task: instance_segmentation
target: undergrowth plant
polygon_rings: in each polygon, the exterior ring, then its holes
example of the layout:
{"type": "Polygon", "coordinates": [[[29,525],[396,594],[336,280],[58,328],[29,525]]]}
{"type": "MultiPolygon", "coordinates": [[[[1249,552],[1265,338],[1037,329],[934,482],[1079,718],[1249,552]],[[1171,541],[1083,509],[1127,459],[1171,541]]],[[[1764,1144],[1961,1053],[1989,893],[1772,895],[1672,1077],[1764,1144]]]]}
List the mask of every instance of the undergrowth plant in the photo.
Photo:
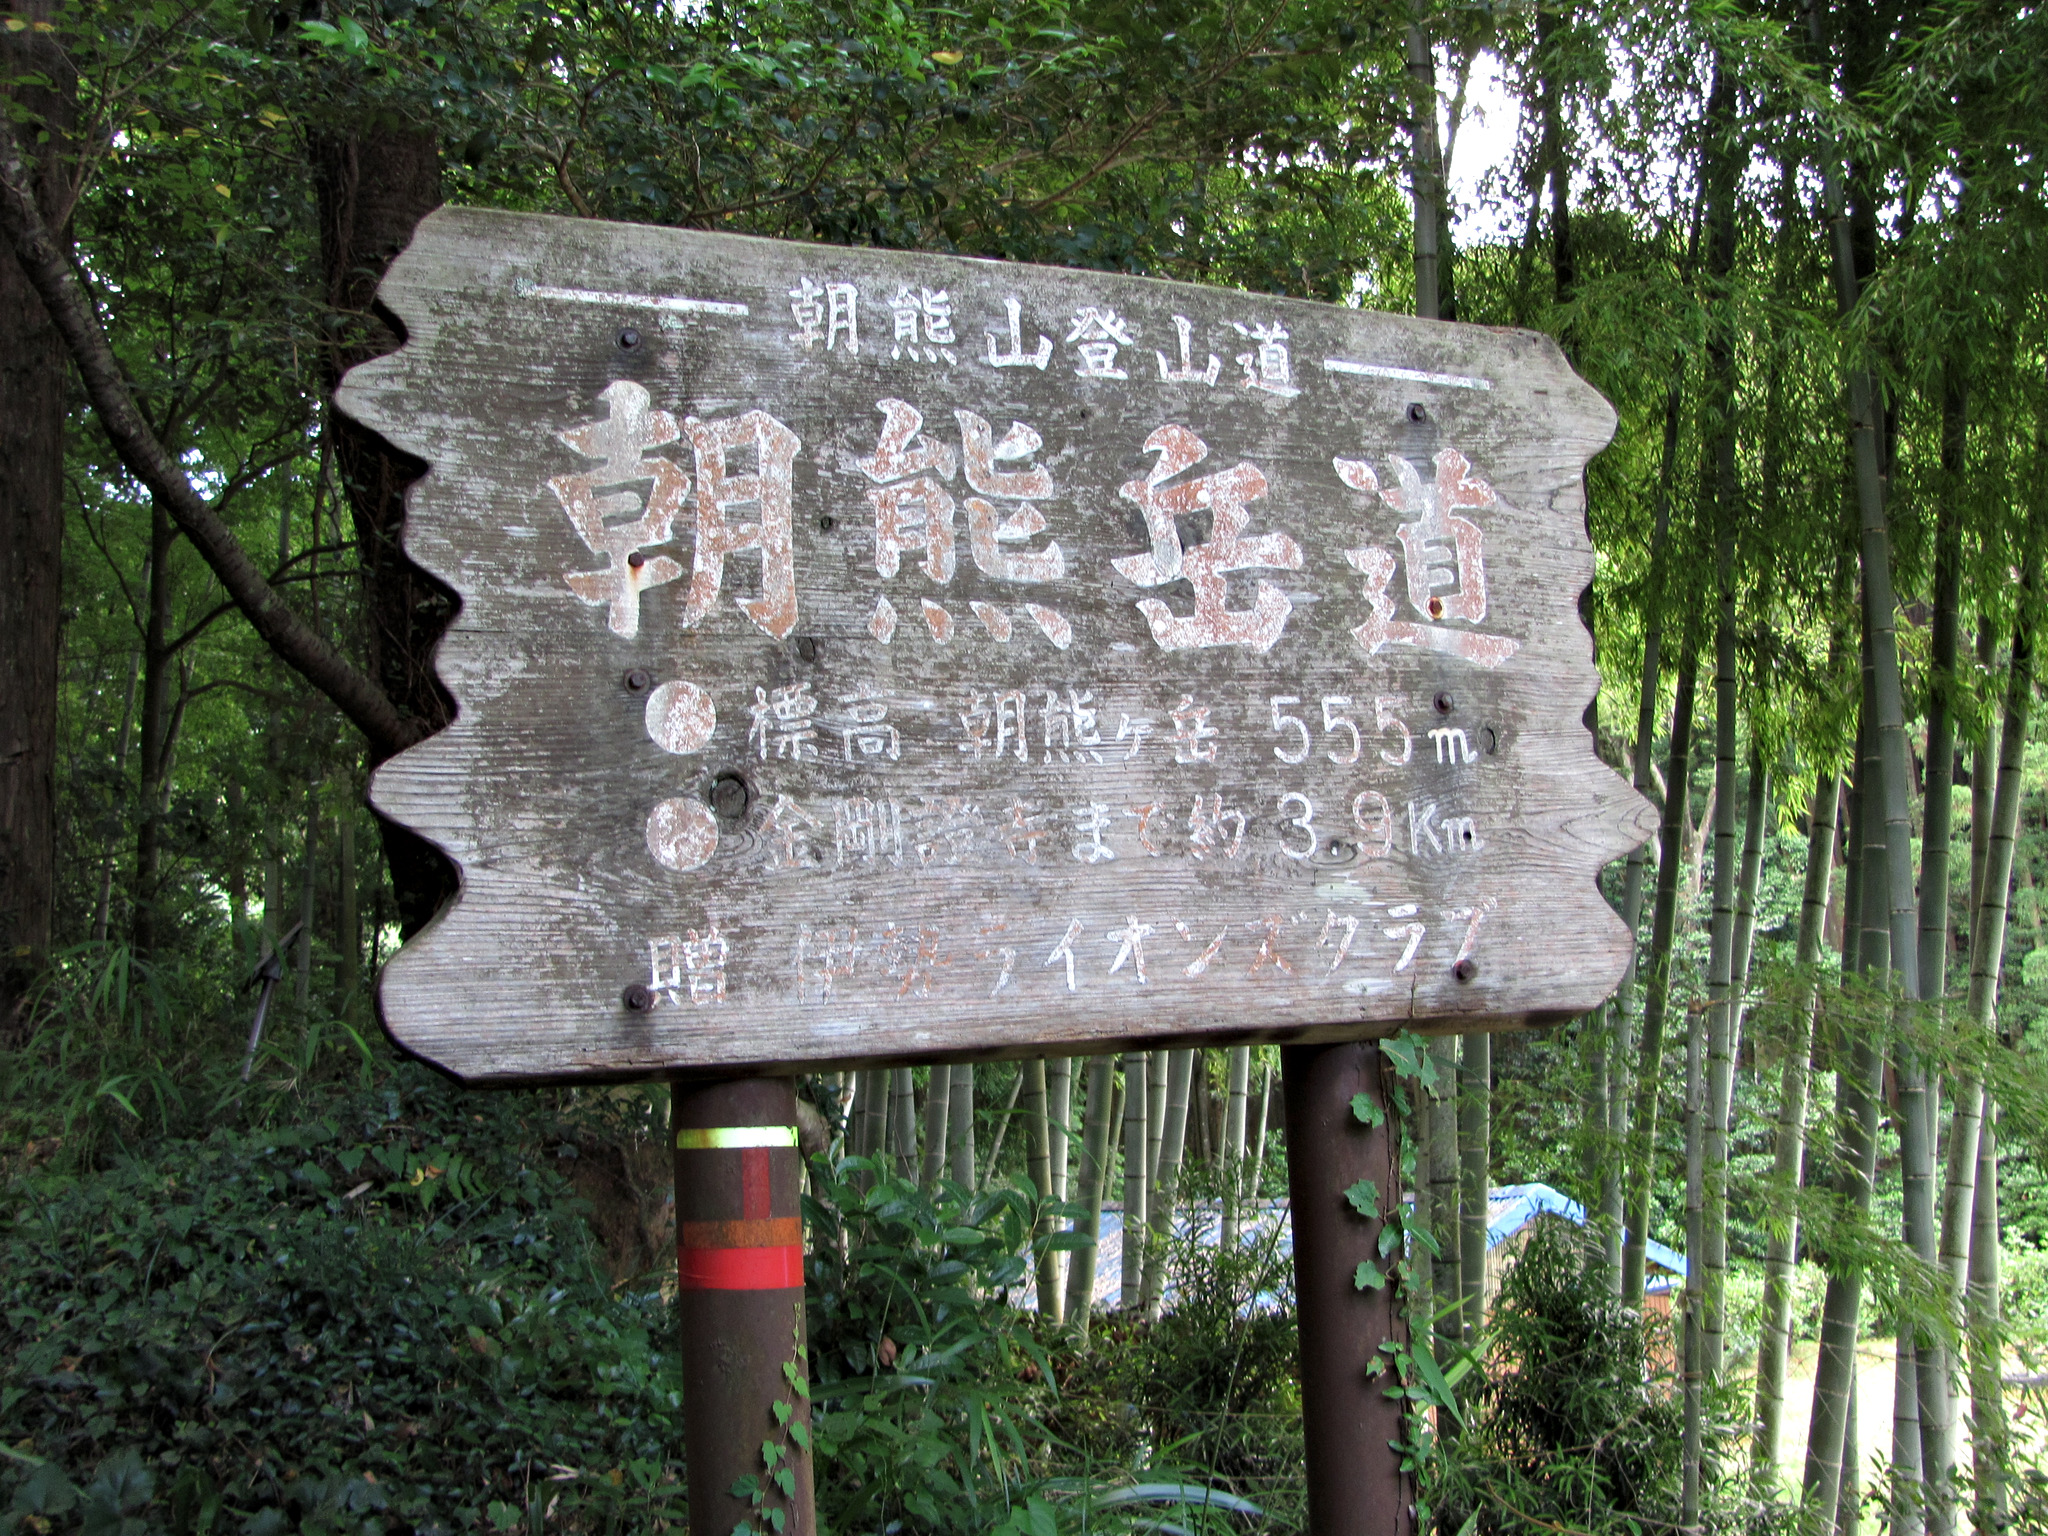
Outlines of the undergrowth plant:
{"type": "Polygon", "coordinates": [[[277,1125],[225,1125],[204,1136],[153,1138],[82,1172],[15,1169],[0,1214],[0,1531],[259,1536],[290,1532],[645,1531],[682,1518],[680,1395],[670,1307],[653,1281],[614,1289],[562,1170],[575,1143],[578,1100],[547,1093],[471,1094],[388,1057],[372,1089],[330,1093],[324,1112],[277,1125]]]}

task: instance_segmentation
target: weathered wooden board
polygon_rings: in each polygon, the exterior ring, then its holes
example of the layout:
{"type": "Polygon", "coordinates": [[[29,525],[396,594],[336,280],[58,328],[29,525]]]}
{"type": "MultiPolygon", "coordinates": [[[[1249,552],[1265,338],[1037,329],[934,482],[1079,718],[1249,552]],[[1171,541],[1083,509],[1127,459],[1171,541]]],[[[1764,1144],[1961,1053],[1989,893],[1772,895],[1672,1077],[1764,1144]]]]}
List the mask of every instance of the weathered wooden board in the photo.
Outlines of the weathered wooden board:
{"type": "Polygon", "coordinates": [[[463,599],[436,663],[460,707],[453,726],[378,771],[374,803],[443,847],[461,868],[461,898],[386,967],[381,1007],[402,1044],[468,1080],[775,1066],[1200,1039],[1301,1038],[1560,1016],[1595,1004],[1619,979],[1626,935],[1594,887],[1596,869],[1649,834],[1650,808],[1594,757],[1582,717],[1597,681],[1577,601],[1591,577],[1581,470],[1612,433],[1613,413],[1543,337],[1111,275],[448,208],[427,219],[380,289],[409,340],[345,380],[342,408],[432,466],[409,499],[408,551],[463,599]]]}

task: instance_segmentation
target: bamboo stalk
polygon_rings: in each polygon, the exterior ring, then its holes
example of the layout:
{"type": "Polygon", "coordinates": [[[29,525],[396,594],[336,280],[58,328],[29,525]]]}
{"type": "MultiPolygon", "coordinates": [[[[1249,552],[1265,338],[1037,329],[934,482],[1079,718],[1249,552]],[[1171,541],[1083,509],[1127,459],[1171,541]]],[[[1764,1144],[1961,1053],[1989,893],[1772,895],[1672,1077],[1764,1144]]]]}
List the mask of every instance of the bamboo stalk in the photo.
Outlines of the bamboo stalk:
{"type": "Polygon", "coordinates": [[[955,1063],[949,1070],[949,1089],[950,1101],[947,1123],[948,1176],[970,1193],[975,1189],[974,1070],[973,1063],[955,1063]]]}
{"type": "Polygon", "coordinates": [[[1159,1188],[1160,1153],[1165,1132],[1168,1079],[1168,1052],[1160,1049],[1149,1052],[1146,1105],[1146,1166],[1148,1191],[1155,1196],[1159,1188]]]}
{"type": "Polygon", "coordinates": [[[1072,1129],[1072,1099],[1075,1058],[1063,1056],[1047,1059],[1047,1106],[1050,1129],[1050,1196],[1058,1203],[1068,1199],[1070,1152],[1073,1144],[1072,1129]]]}
{"type": "Polygon", "coordinates": [[[924,1121],[924,1151],[920,1174],[920,1184],[927,1189],[935,1188],[946,1170],[947,1160],[951,1068],[946,1065],[933,1065],[928,1072],[924,1121]]]}
{"type": "MultiPolygon", "coordinates": [[[[1723,1342],[1726,1269],[1726,1204],[1727,1120],[1732,1087],[1733,952],[1738,869],[1736,611],[1732,503],[1722,500],[1718,562],[1720,609],[1716,633],[1716,792],[1714,822],[1714,872],[1707,985],[1708,1009],[1703,1020],[1696,1011],[1688,1019],[1688,1059],[1702,1055],[1699,1104],[1688,1104],[1688,1306],[1697,1311],[1698,1361],[1689,1365],[1686,1404],[1689,1446],[1697,1446],[1692,1416],[1699,1409],[1701,1384],[1719,1380],[1723,1342]]],[[[1716,458],[1733,453],[1732,428],[1718,432],[1716,458]]],[[[1697,1496],[1698,1467],[1687,1460],[1688,1485],[1697,1496]]]]}
{"type": "Polygon", "coordinates": [[[1660,863],[1653,907],[1650,964],[1643,1009],[1635,1105],[1630,1132],[1622,1294],[1623,1303],[1640,1310],[1644,1296],[1647,1236],[1654,1179],[1663,1040],[1669,1003],[1670,975],[1689,772],[1698,659],[1689,638],[1679,668],[1666,775],[1665,804],[1660,826],[1660,863]]]}
{"type": "Polygon", "coordinates": [[[1047,1244],[1052,1232],[1051,1207],[1051,1123],[1049,1115],[1046,1061],[1040,1056],[1026,1060],[1019,1075],[1028,1139],[1028,1175],[1034,1188],[1034,1238],[1036,1246],[1036,1299],[1041,1315],[1056,1324],[1063,1320],[1061,1284],[1054,1252],[1047,1244]]]}
{"type": "MultiPolygon", "coordinates": [[[[1431,1039],[1429,1050],[1436,1069],[1437,1086],[1428,1093],[1432,1231],[1440,1250],[1435,1263],[1433,1300],[1438,1362],[1447,1368],[1462,1347],[1463,1273],[1460,1221],[1461,1190],[1456,1111],[1458,1069],[1456,1037],[1439,1035],[1431,1039]]],[[[1449,1422],[1449,1415],[1440,1415],[1441,1422],[1449,1422]]]]}
{"type": "Polygon", "coordinates": [[[1026,1074],[1021,1064],[1014,1075],[1002,1111],[997,1118],[996,1133],[992,1140],[986,1160],[983,1165],[982,1184],[987,1185],[994,1181],[1002,1148],[1012,1121],[1016,1118],[1020,1095],[1026,1083],[1026,1074]]]}
{"type": "Polygon", "coordinates": [[[1078,1171],[1078,1201],[1084,1212],[1077,1230],[1088,1239],[1087,1245],[1074,1251],[1069,1258],[1065,1311],[1067,1317],[1085,1338],[1090,1323],[1097,1270],[1100,1221],[1111,1155],[1109,1139],[1114,1110],[1114,1058],[1103,1055],[1088,1058],[1084,1087],[1086,1099],[1078,1171]]]}
{"type": "Polygon", "coordinates": [[[914,1073],[912,1067],[893,1068],[890,1075],[890,1116],[889,1121],[890,1147],[899,1177],[913,1179],[918,1173],[917,1134],[914,1073]]]}
{"type": "MultiPolygon", "coordinates": [[[[1953,702],[1959,635],[1961,536],[1958,496],[1943,497],[1938,508],[1926,728],[1927,735],[1916,962],[1919,998],[1937,1022],[1945,992],[1949,933],[1950,856],[1955,725],[1953,702]]],[[[1942,1329],[1909,1317],[1910,1375],[1900,1377],[1898,1388],[1917,1396],[1920,1471],[1929,1495],[1928,1526],[1931,1533],[1953,1529],[1951,1476],[1956,1454],[1951,1364],[1942,1329]]],[[[1936,1215],[1934,1106],[1928,1068],[1917,1045],[1902,1043],[1902,1169],[1904,1177],[1906,1239],[1917,1257],[1931,1269],[1938,1265],[1950,1198],[1944,1194],[1942,1215],[1936,1215]]],[[[1973,1173],[1977,1106],[1970,1105],[1962,1166],[1973,1173]]],[[[1959,1207],[1955,1240],[1959,1249],[1968,1231],[1967,1206],[1959,1207]]]]}
{"type": "MultiPolygon", "coordinates": [[[[1995,1115],[1988,1096],[1974,1083],[1959,1084],[1949,1171],[1952,1189],[1960,1181],[1953,1141],[1966,1133],[1966,1108],[1976,1109],[1978,1148],[1968,1268],[1968,1351],[1970,1355],[1976,1509],[1979,1530],[2004,1528],[1985,1521],[2001,1517],[2008,1504],[2006,1481],[2010,1449],[2002,1386],[2003,1351],[1999,1294],[2001,1270],[1995,1115]]],[[[1969,1005],[1972,1026],[1988,1038],[1995,1037],[1997,993],[2009,923],[2011,880],[2020,807],[2024,794],[2023,768],[2033,689],[2033,603],[2041,581],[2039,526],[2030,531],[2021,594],[2021,617],[2014,630],[1993,812],[1988,833],[1981,896],[1973,934],[1969,1005]]],[[[1961,1206],[1960,1191],[1951,1204],[1961,1206]]]]}
{"type": "Polygon", "coordinates": [[[1708,1269],[1700,1257],[1705,1247],[1706,1018],[1714,1009],[1691,1008],[1687,1014],[1685,1085],[1684,1089],[1686,1278],[1682,1296],[1681,1383],[1682,1389],[1681,1524],[1688,1532],[1700,1529],[1706,1347],[1708,1269]]]}
{"type": "MultiPolygon", "coordinates": [[[[1049,1127],[1050,1197],[1057,1204],[1064,1205],[1069,1201],[1070,1179],[1070,1156],[1074,1143],[1072,1124],[1075,1058],[1060,1055],[1047,1060],[1047,1098],[1049,1127]]],[[[1061,1250],[1052,1254],[1062,1293],[1072,1260],[1072,1252],[1061,1250]]],[[[1068,1218],[1056,1215],[1052,1220],[1054,1232],[1067,1230],[1068,1218]]]]}
{"type": "Polygon", "coordinates": [[[1484,1330],[1490,1177],[1491,1034],[1476,1031],[1462,1036],[1458,1092],[1458,1132],[1460,1175],[1460,1288],[1463,1338],[1467,1347],[1476,1349],[1484,1330]]]}
{"type": "Polygon", "coordinates": [[[1974,1524],[1980,1534],[2009,1529],[2009,1497],[2006,1480],[2011,1456],[2009,1428],[2003,1401],[2003,1331],[2000,1323],[2002,1270],[1999,1218],[1999,1178],[1996,1129],[1997,1108],[1987,1097],[1981,1122],[1968,1285],[1968,1348],[1971,1377],[1973,1470],[1976,1489],[1974,1524]]]}
{"type": "Polygon", "coordinates": [[[1226,1061],[1226,1103],[1223,1136],[1222,1176],[1223,1208],[1221,1241],[1225,1252],[1235,1253],[1240,1229],[1240,1204],[1244,1173],[1245,1142],[1250,1076],[1250,1047],[1242,1046],[1229,1049],[1226,1061]]]}
{"type": "MultiPolygon", "coordinates": [[[[1616,995],[1608,1080],[1610,1099],[1608,1131],[1611,1140],[1600,1188],[1602,1254],[1609,1290],[1618,1297],[1624,1290],[1623,1237],[1628,1136],[1631,1121],[1630,1062],[1635,1045],[1644,879],[1650,844],[1632,850],[1625,867],[1621,912],[1631,940],[1628,964],[1616,995]]],[[[1638,793],[1649,796],[1654,787],[1654,740],[1661,673],[1665,575],[1668,556],[1671,486],[1677,473],[1684,374],[1682,356],[1666,396],[1661,473],[1656,487],[1645,612],[1645,636],[1631,782],[1638,793]]]]}
{"type": "Polygon", "coordinates": [[[1147,1211],[1149,1232],[1142,1286],[1142,1303],[1147,1318],[1157,1319],[1162,1309],[1167,1266],[1170,1260],[1173,1216],[1185,1146],[1191,1083],[1196,1053],[1191,1049],[1168,1052],[1166,1102],[1154,1194],[1147,1211]]]}
{"type": "Polygon", "coordinates": [[[1772,1207],[1783,1214],[1772,1229],[1766,1255],[1756,1377],[1756,1429],[1752,1439],[1751,1483],[1756,1496],[1765,1497],[1777,1482],[1777,1449],[1783,1417],[1783,1390],[1789,1347],[1792,1281],[1799,1250],[1798,1200],[1803,1175],[1810,1064],[1814,1053],[1816,1005],[1820,991],[1815,973],[1825,929],[1840,795],[1838,778],[1824,770],[1818,773],[1810,805],[1807,862],[1795,959],[1800,977],[1782,1074],[1774,1151],[1772,1207]]]}
{"type": "Polygon", "coordinates": [[[1271,1106],[1273,1101],[1274,1069],[1269,1061],[1263,1069],[1262,1084],[1253,1126],[1249,1134],[1250,1147],[1248,1188],[1250,1200],[1255,1203],[1263,1198],[1263,1172],[1265,1164],[1271,1106]]]}
{"type": "MultiPolygon", "coordinates": [[[[1802,1487],[1808,1512],[1825,1512],[1831,1523],[1838,1508],[1855,1509],[1845,1490],[1856,1475],[1857,1447],[1849,1426],[1854,1418],[1855,1354],[1859,1336],[1863,1270],[1851,1257],[1836,1256],[1829,1264],[1802,1487]]],[[[1884,1063],[1871,1028],[1844,1016],[1833,1051],[1837,1064],[1836,1120],[1840,1145],[1836,1160],[1835,1193],[1846,1214],[1859,1222],[1868,1216],[1875,1165],[1877,1119],[1884,1063]]],[[[1883,975],[1888,966],[1888,930],[1885,920],[1885,832],[1866,791],[1880,772],[1871,719],[1874,690],[1866,622],[1864,626],[1863,715],[1858,731],[1858,788],[1854,817],[1859,863],[1857,890],[1865,911],[1848,917],[1861,925],[1856,957],[1859,973],[1883,975]]]]}
{"type": "Polygon", "coordinates": [[[1150,1061],[1149,1052],[1133,1051],[1124,1053],[1124,1090],[1122,1214],[1122,1268],[1119,1306],[1126,1311],[1138,1309],[1143,1275],[1149,1187],[1147,1148],[1150,1061]]]}

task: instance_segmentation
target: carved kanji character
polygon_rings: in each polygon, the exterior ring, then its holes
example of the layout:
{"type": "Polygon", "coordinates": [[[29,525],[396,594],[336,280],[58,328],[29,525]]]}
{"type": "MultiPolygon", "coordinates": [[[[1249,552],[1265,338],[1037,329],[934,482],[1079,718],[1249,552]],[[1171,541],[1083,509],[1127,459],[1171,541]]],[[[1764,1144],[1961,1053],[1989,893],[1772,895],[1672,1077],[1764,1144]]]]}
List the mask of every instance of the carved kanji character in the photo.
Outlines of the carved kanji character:
{"type": "Polygon", "coordinates": [[[1487,617],[1488,603],[1480,527],[1457,510],[1497,507],[1498,499],[1488,481],[1470,473],[1469,461],[1454,448],[1436,454],[1434,484],[1425,487],[1415,467],[1402,457],[1389,456],[1397,484],[1389,489],[1365,460],[1333,459],[1333,466],[1346,485],[1378,496],[1387,506],[1412,516],[1396,529],[1406,566],[1406,591],[1411,608],[1429,622],[1396,619],[1398,605],[1388,590],[1398,566],[1391,552],[1375,545],[1345,551],[1347,561],[1365,577],[1370,617],[1351,632],[1370,655],[1393,643],[1430,649],[1490,668],[1500,665],[1520,648],[1515,639],[1444,626],[1446,622],[1480,623],[1487,617]]]}
{"type": "Polygon", "coordinates": [[[1226,573],[1248,569],[1302,569],[1303,555],[1298,545],[1284,533],[1245,536],[1248,503],[1264,496],[1269,483],[1258,467],[1243,461],[1226,470],[1168,486],[1165,482],[1208,457],[1208,445],[1185,427],[1168,424],[1147,437],[1144,450],[1159,455],[1149,476],[1123,484],[1119,493],[1143,509],[1151,542],[1149,553],[1115,559],[1113,567],[1139,587],[1156,587],[1185,576],[1195,590],[1195,613],[1177,618],[1165,602],[1150,598],[1138,602],[1157,644],[1166,651],[1239,644],[1263,654],[1278,640],[1293,604],[1278,586],[1260,579],[1252,610],[1230,610],[1226,605],[1226,573]],[[1213,515],[1211,539],[1189,550],[1182,545],[1177,518],[1207,510],[1213,515]]]}
{"type": "Polygon", "coordinates": [[[565,584],[584,602],[608,607],[608,628],[624,637],[638,633],[640,592],[679,579],[682,567],[666,554],[645,558],[640,550],[668,542],[690,486],[690,477],[673,462],[646,450],[679,440],[681,434],[671,412],[650,409],[648,392],[636,382],[614,381],[598,396],[608,410],[608,418],[558,433],[559,439],[584,457],[603,460],[602,469],[584,474],[556,477],[548,482],[585,546],[608,561],[605,570],[564,572],[565,584]],[[606,521],[636,511],[640,515],[628,522],[606,521]],[[597,495],[600,486],[623,488],[609,495],[597,495]],[[623,487],[648,483],[646,495],[623,487]]]}

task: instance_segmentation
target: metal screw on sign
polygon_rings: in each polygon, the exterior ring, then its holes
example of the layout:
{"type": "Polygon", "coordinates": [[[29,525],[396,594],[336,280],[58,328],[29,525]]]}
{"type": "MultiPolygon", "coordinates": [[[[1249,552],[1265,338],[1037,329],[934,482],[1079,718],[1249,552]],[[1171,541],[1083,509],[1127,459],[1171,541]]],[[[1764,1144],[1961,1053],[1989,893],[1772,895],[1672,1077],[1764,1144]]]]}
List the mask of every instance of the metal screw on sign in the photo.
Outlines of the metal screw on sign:
{"type": "Polygon", "coordinates": [[[627,985],[622,994],[622,1003],[630,1012],[645,1012],[651,1010],[654,1004],[654,994],[645,984],[634,983],[627,985]]]}
{"type": "Polygon", "coordinates": [[[1453,711],[1455,704],[1453,696],[1447,691],[1440,691],[1434,696],[1433,706],[1437,713],[1447,715],[1453,711]]]}
{"type": "Polygon", "coordinates": [[[635,668],[628,671],[624,677],[624,685],[629,691],[644,692],[651,684],[651,675],[646,669],[635,668]]]}
{"type": "Polygon", "coordinates": [[[796,644],[797,653],[800,659],[807,663],[815,662],[817,655],[817,643],[813,637],[800,637],[796,644]]]}
{"type": "Polygon", "coordinates": [[[631,350],[637,348],[641,342],[641,334],[636,328],[628,327],[620,331],[616,341],[621,350],[631,350]]]}
{"type": "Polygon", "coordinates": [[[1478,973],[1478,967],[1475,961],[1468,957],[1458,960],[1453,967],[1453,976],[1458,982],[1463,983],[1469,982],[1475,979],[1478,973]]]}
{"type": "Polygon", "coordinates": [[[1407,409],[1408,418],[1411,422],[1422,423],[1428,421],[1428,412],[1420,402],[1410,403],[1407,409]]]}

